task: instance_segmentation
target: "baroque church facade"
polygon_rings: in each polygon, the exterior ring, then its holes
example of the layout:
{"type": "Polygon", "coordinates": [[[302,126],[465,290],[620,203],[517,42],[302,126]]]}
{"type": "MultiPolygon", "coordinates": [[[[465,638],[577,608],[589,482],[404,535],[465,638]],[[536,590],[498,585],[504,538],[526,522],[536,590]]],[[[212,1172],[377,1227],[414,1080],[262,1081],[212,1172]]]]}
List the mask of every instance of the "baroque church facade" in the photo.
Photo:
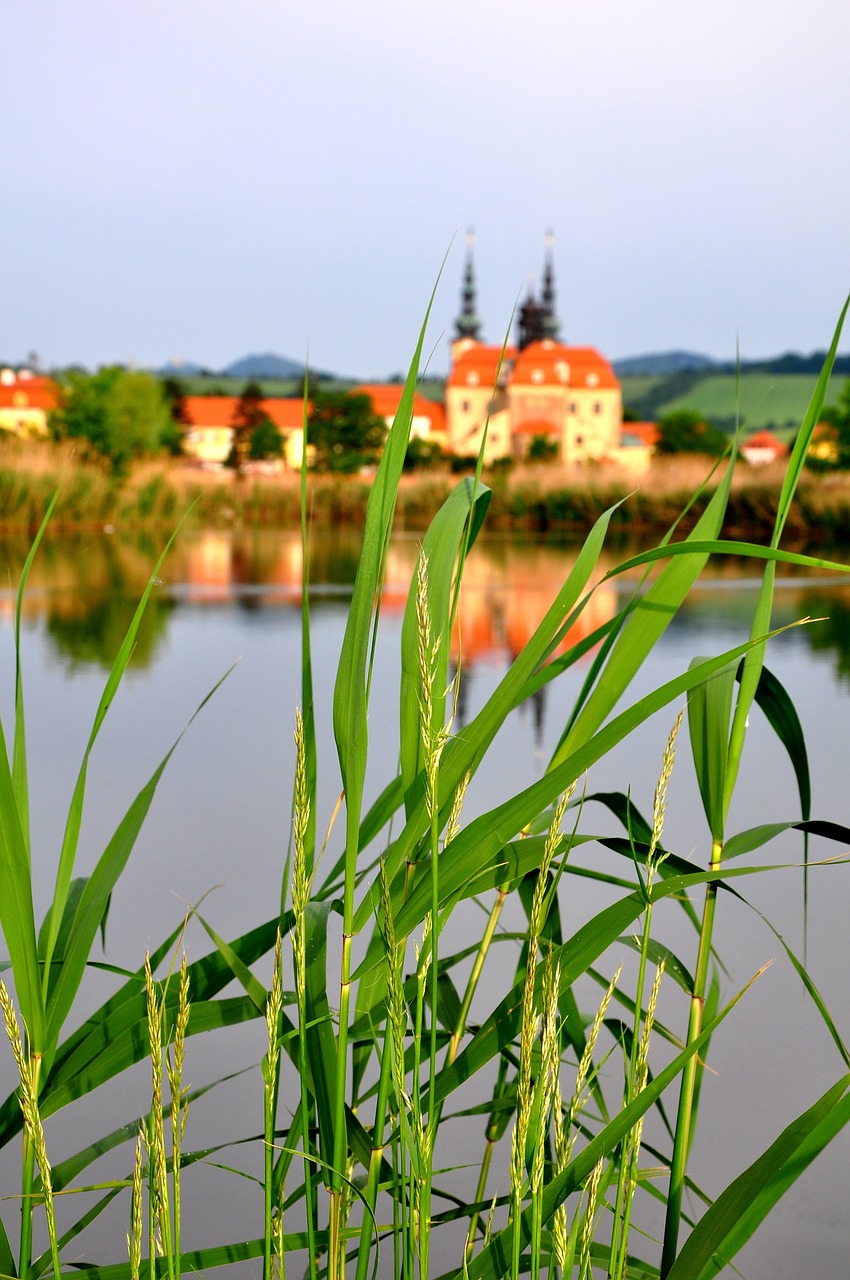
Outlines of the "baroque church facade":
{"type": "Polygon", "coordinates": [[[481,321],[476,313],[476,292],[471,237],[467,238],[467,252],[462,289],[462,304],[451,346],[452,363],[445,390],[447,448],[452,454],[477,455],[486,426],[485,462],[528,457],[534,440],[544,440],[564,465],[579,467],[589,462],[631,462],[629,445],[623,439],[622,397],[620,385],[609,362],[595,348],[570,346],[560,341],[560,321],[555,310],[555,287],[551,235],[547,235],[545,260],[539,299],[531,289],[518,313],[516,345],[490,345],[480,339],[481,321]]]}

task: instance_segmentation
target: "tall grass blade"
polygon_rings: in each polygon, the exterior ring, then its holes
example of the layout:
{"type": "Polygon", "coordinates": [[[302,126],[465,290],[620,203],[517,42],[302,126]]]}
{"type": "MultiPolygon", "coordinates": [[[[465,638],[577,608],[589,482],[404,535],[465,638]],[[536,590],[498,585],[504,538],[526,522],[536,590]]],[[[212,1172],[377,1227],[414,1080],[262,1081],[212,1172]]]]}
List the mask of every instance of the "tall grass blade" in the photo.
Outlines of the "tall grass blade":
{"type": "MultiPolygon", "coordinates": [[[[60,494],[56,491],[49,502],[43,519],[31,545],[22,570],[16,597],[14,628],[15,658],[15,725],[12,768],[13,785],[17,801],[20,824],[26,844],[29,849],[29,807],[24,698],[22,671],[21,622],[24,596],[32,565],[60,494]]],[[[5,752],[5,744],[0,741],[0,745],[5,752]]]]}
{"type": "MultiPolygon", "coordinates": [[[[732,698],[738,664],[734,662],[688,692],[688,723],[692,753],[698,785],[710,831],[713,840],[722,840],[724,819],[724,799],[732,698]]],[[[698,666],[705,659],[694,658],[691,667],[698,666]]]]}
{"type": "Polygon", "coordinates": [[[718,538],[722,526],[732,479],[732,462],[688,538],[682,545],[693,552],[683,560],[671,559],[645,594],[638,601],[617,637],[595,687],[576,720],[567,731],[553,754],[549,767],[554,770],[582,742],[587,741],[609,715],[649,653],[670,622],[706,563],[708,555],[692,549],[702,540],[718,538]]]}
{"type": "MultiPolygon", "coordinates": [[[[422,553],[427,559],[429,608],[435,657],[433,686],[431,694],[433,709],[432,732],[441,730],[446,719],[452,602],[456,565],[458,577],[463,569],[457,558],[471,547],[484,519],[491,495],[489,488],[468,479],[454,489],[431,523],[422,543],[422,553]]],[[[415,803],[414,786],[424,767],[424,756],[419,718],[419,694],[420,684],[415,582],[409,594],[402,626],[400,710],[401,726],[400,748],[401,770],[407,816],[411,815],[415,803]]]]}
{"type": "Polygon", "coordinates": [[[841,1126],[827,1123],[843,1099],[845,1104],[838,1116],[842,1126],[850,1118],[846,1098],[850,1077],[846,1075],[821,1097],[816,1103],[787,1126],[771,1146],[721,1194],[696,1225],[668,1273],[670,1280],[694,1280],[707,1274],[704,1270],[718,1252],[727,1264],[733,1255],[723,1247],[735,1232],[739,1243],[747,1237],[749,1224],[757,1225],[764,1215],[764,1206],[760,1199],[765,1187],[786,1170],[803,1145],[820,1126],[826,1125],[826,1131],[831,1137],[841,1126]]]}
{"type": "Polygon", "coordinates": [[[846,1094],[830,1109],[825,1107],[826,1115],[812,1127],[793,1152],[767,1182],[763,1179],[767,1169],[762,1165],[759,1178],[753,1180],[752,1197],[746,1211],[729,1226],[722,1243],[722,1248],[700,1271],[698,1280],[713,1280],[725,1264],[725,1259],[733,1259],[794,1183],[850,1121],[850,1096],[846,1094]]]}
{"type": "MultiPolygon", "coordinates": [[[[52,984],[47,1004],[48,1025],[45,1058],[48,1068],[63,1026],[79,987],[96,936],[115,885],[128,860],[154,797],[164,770],[188,729],[230,673],[232,667],[202,700],[185,727],[129,808],[86,883],[69,932],[64,954],[52,984]]],[[[70,887],[70,881],[63,894],[55,896],[52,909],[55,914],[57,902],[65,903],[70,887]]],[[[51,918],[51,929],[54,945],[59,933],[59,922],[51,918]]]]}
{"type": "Polygon", "coordinates": [[[140,600],[108,677],[97,708],[70,804],[57,872],[52,906],[50,927],[44,948],[44,975],[45,997],[49,995],[53,973],[51,964],[58,931],[63,915],[73,873],[80,832],[90,756],[105,718],[118,689],[133,650],[140,625],[150,597],[159,581],[159,572],[182,524],[182,520],[167,542],[155,566],[140,600]]]}

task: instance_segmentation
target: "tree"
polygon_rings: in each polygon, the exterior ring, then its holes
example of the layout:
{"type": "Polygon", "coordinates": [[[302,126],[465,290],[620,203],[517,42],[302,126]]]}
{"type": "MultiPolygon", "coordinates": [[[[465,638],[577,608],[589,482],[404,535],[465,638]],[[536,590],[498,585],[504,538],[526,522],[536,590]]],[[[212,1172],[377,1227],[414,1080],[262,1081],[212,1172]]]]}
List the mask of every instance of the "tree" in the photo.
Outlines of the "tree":
{"type": "Polygon", "coordinates": [[[364,393],[352,394],[340,392],[317,392],[314,397],[308,423],[308,441],[315,451],[315,469],[349,474],[357,472],[361,467],[377,464],[386,437],[387,429],[384,419],[374,413],[370,397],[364,393]]]}
{"type": "Polygon", "coordinates": [[[64,379],[60,407],[51,414],[50,427],[55,437],[82,440],[91,449],[110,461],[114,470],[122,471],[132,459],[159,451],[174,425],[160,383],[149,375],[140,371],[129,371],[117,366],[108,366],[91,375],[81,370],[71,370],[64,379]]]}
{"type": "Polygon", "coordinates": [[[226,463],[235,469],[240,475],[249,456],[251,436],[266,416],[264,405],[264,396],[262,388],[256,380],[248,380],[234,409],[231,421],[233,436],[231,451],[226,463]]]}
{"type": "Polygon", "coordinates": [[[559,453],[559,448],[557,442],[550,439],[544,435],[538,435],[533,437],[530,443],[527,456],[529,462],[551,462],[557,460],[559,453]]]}
{"type": "Polygon", "coordinates": [[[404,471],[425,470],[432,470],[444,462],[445,455],[437,442],[414,436],[409,441],[403,463],[404,471]]]}
{"type": "Polygon", "coordinates": [[[140,371],[122,371],[109,392],[107,399],[107,415],[108,454],[116,470],[123,470],[132,459],[156,453],[162,449],[164,440],[172,428],[173,422],[160,385],[156,379],[140,371]]]}
{"type": "Polygon", "coordinates": [[[698,413],[691,410],[683,409],[668,413],[659,419],[658,424],[659,437],[656,446],[656,453],[663,454],[686,453],[720,456],[725,452],[729,442],[725,434],[706,420],[698,413]]]}
{"type": "Polygon", "coordinates": [[[252,432],[249,440],[248,456],[250,460],[255,461],[271,458],[278,458],[282,456],[284,447],[284,442],[280,431],[270,417],[264,414],[252,432]]]}

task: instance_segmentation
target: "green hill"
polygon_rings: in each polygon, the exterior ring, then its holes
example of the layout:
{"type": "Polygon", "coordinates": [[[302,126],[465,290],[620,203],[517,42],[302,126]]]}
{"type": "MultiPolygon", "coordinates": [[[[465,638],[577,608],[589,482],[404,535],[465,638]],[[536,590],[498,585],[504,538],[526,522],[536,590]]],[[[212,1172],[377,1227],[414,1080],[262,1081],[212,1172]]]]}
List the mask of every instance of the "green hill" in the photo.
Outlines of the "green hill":
{"type": "MultiPolygon", "coordinates": [[[[686,370],[665,377],[657,375],[625,376],[621,379],[624,405],[641,419],[654,420],[673,410],[689,409],[699,412],[722,430],[734,429],[737,403],[742,423],[754,429],[798,427],[806,411],[817,380],[814,374],[783,374],[743,370],[739,381],[733,373],[686,370]]],[[[837,402],[844,381],[842,377],[832,378],[825,403],[837,402]]]]}

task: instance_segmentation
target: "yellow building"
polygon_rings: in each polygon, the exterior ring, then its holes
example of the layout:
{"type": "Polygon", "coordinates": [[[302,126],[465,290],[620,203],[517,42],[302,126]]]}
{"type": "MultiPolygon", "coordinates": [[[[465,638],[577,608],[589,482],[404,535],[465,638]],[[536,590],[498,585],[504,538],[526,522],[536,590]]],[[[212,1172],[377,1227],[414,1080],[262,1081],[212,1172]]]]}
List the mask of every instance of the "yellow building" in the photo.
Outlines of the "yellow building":
{"type": "Polygon", "coordinates": [[[556,314],[551,239],[548,235],[540,302],[531,291],[518,314],[518,344],[503,348],[480,341],[480,321],[475,313],[475,287],[471,250],[468,246],[462,293],[462,308],[452,346],[452,366],[446,385],[446,424],[448,449],[455,454],[469,455],[478,453],[486,426],[485,460],[528,457],[535,439],[552,446],[563,464],[573,466],[608,461],[628,465],[628,442],[623,440],[622,389],[609,362],[593,347],[573,347],[557,340],[560,324],[556,314]]]}

